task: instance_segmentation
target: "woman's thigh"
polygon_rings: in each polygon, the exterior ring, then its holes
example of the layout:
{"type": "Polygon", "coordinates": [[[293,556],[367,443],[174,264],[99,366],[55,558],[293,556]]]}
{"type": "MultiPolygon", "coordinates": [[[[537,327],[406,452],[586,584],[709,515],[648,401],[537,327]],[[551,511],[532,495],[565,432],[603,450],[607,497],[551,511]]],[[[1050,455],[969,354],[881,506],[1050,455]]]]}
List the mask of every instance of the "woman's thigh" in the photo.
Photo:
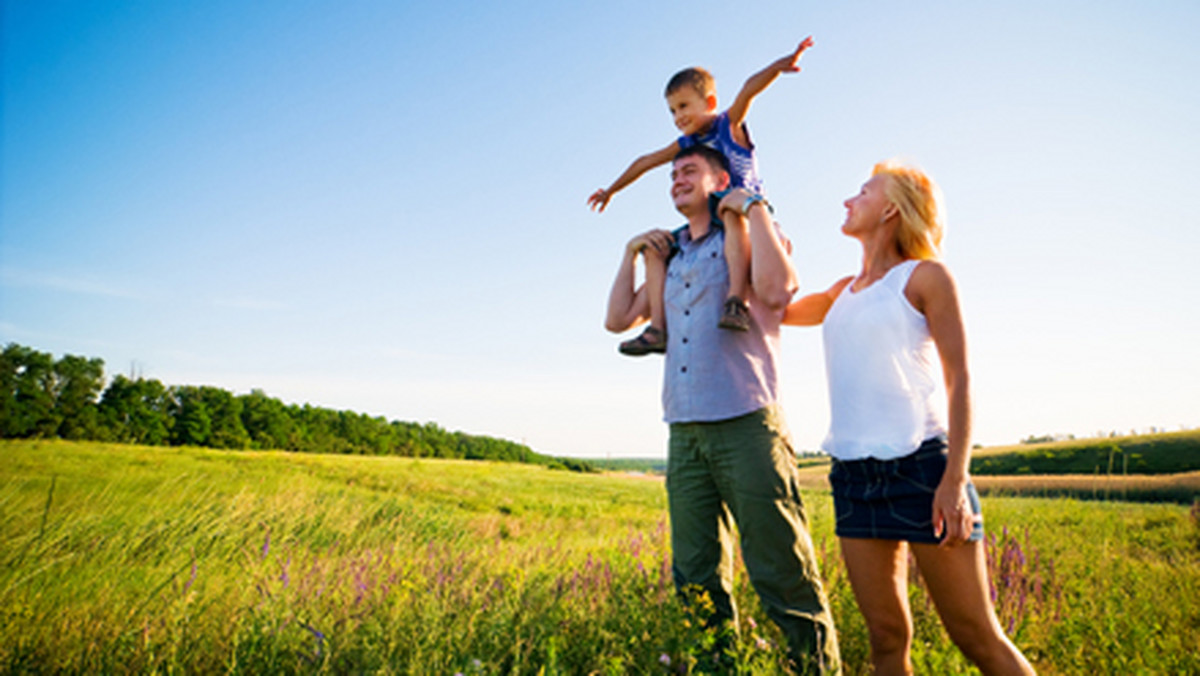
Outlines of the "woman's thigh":
{"type": "Polygon", "coordinates": [[[907,592],[908,564],[906,542],[892,540],[858,538],[840,538],[839,542],[849,578],[857,603],[875,642],[885,635],[901,640],[906,644],[911,633],[911,623],[907,592]]]}
{"type": "Polygon", "coordinates": [[[912,545],[913,553],[925,584],[948,632],[956,641],[963,640],[973,642],[1001,634],[989,593],[983,542],[970,542],[959,546],[912,545]]]}

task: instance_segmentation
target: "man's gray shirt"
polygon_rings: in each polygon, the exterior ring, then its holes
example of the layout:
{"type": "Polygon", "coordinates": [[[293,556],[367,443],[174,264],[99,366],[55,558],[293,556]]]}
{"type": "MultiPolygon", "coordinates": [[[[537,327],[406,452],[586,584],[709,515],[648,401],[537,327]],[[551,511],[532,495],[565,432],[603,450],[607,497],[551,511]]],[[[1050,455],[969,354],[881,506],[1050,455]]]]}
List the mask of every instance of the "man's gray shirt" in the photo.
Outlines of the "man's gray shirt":
{"type": "Polygon", "coordinates": [[[748,299],[752,319],[750,331],[742,332],[719,328],[718,324],[729,289],[729,273],[724,254],[724,231],[715,223],[707,235],[693,242],[686,226],[675,233],[678,251],[668,263],[664,294],[668,337],[662,398],[666,423],[709,422],[731,419],[776,403],[778,399],[777,368],[782,311],[769,311],[751,293],[748,299]]]}

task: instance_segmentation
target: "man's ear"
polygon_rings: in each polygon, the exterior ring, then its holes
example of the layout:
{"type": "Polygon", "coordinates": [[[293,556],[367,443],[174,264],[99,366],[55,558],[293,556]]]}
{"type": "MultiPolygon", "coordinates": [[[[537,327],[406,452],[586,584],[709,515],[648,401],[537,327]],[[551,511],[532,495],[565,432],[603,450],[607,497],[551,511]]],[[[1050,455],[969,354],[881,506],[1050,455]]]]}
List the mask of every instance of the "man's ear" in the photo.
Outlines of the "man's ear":
{"type": "Polygon", "coordinates": [[[729,173],[723,170],[719,172],[717,180],[718,186],[718,190],[725,190],[729,188],[731,181],[729,173]]]}
{"type": "Polygon", "coordinates": [[[707,112],[711,113],[715,112],[717,108],[718,102],[717,98],[715,94],[711,94],[705,97],[706,108],[707,112]]]}

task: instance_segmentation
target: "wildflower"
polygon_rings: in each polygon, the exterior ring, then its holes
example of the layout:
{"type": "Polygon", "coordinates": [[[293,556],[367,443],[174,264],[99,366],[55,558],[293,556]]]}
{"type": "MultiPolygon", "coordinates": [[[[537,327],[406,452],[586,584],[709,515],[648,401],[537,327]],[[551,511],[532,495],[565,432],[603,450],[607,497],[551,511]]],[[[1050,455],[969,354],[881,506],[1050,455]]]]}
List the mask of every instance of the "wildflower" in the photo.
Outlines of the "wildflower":
{"type": "Polygon", "coordinates": [[[269,530],[266,533],[266,534],[262,549],[261,557],[264,559],[266,558],[269,552],[270,544],[270,535],[269,530]]]}
{"type": "Polygon", "coordinates": [[[184,592],[188,591],[195,581],[196,579],[198,570],[197,565],[195,558],[193,558],[191,569],[191,574],[189,579],[185,585],[183,589],[184,592]]]}
{"type": "Polygon", "coordinates": [[[304,623],[303,627],[309,631],[313,636],[317,644],[312,657],[319,658],[321,655],[324,642],[326,637],[322,632],[318,630],[308,623],[304,623]]]}
{"type": "Polygon", "coordinates": [[[755,643],[756,647],[760,650],[766,651],[770,649],[770,643],[766,640],[759,636],[755,636],[755,643]]]}
{"type": "Polygon", "coordinates": [[[662,653],[659,658],[659,662],[665,666],[669,667],[671,663],[670,657],[666,653],[662,653]]]}

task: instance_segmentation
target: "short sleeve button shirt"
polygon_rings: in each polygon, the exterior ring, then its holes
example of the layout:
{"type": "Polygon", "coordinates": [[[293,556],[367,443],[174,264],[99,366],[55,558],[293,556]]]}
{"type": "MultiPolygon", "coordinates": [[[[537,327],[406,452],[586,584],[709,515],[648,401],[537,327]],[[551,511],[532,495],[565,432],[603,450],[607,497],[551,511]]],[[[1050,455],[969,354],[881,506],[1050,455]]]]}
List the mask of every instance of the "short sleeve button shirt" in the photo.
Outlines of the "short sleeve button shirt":
{"type": "Polygon", "coordinates": [[[718,324],[729,287],[729,274],[724,255],[724,232],[715,224],[704,237],[693,241],[686,226],[676,232],[678,251],[669,261],[664,291],[668,338],[662,398],[665,422],[713,422],[737,417],[775,403],[778,398],[776,368],[782,311],[766,311],[753,295],[748,299],[752,318],[750,332],[740,332],[719,328],[718,324]]]}

